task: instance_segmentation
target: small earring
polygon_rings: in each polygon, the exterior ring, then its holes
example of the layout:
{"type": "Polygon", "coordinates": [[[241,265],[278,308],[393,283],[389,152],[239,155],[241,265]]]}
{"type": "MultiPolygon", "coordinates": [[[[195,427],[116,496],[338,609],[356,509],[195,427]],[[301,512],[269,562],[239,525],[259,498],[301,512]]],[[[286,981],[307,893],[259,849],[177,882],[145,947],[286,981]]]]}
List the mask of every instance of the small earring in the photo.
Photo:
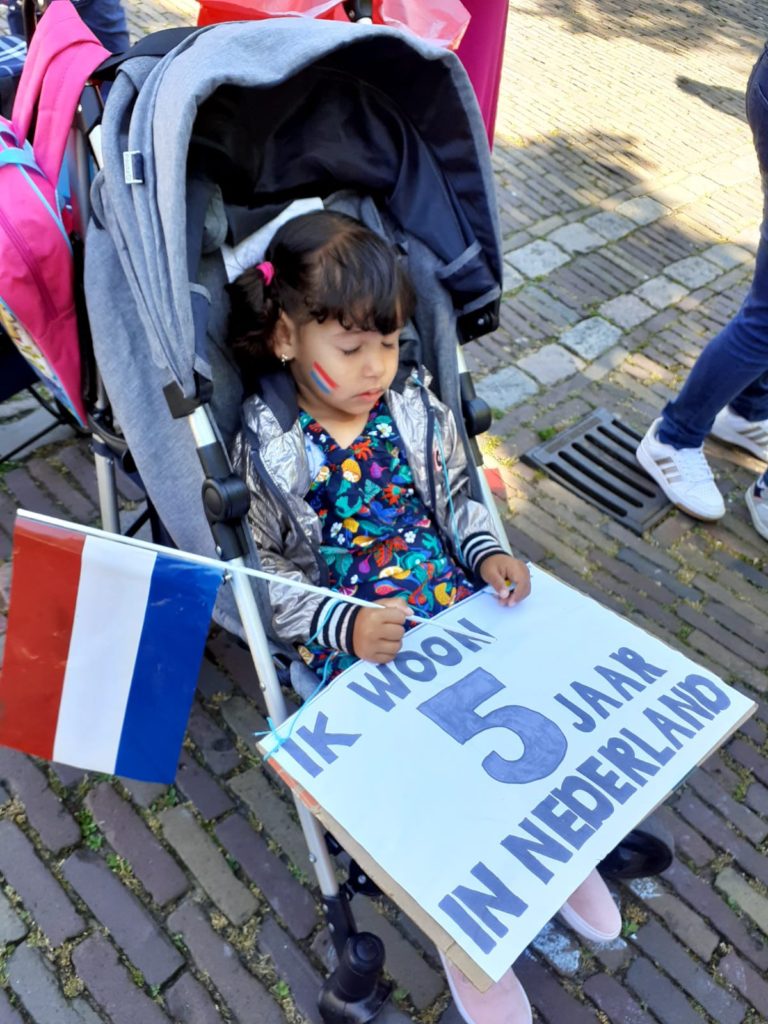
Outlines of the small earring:
{"type": "Polygon", "coordinates": [[[288,360],[284,353],[280,358],[281,364],[284,369],[287,366],[288,360]]]}

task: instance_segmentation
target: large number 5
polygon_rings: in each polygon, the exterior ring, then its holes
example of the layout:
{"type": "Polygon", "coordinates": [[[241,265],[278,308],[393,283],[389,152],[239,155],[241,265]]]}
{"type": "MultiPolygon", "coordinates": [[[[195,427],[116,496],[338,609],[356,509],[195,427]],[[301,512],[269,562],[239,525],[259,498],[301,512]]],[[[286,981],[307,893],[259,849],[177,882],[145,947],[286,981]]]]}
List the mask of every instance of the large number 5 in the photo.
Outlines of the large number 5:
{"type": "Polygon", "coordinates": [[[459,743],[463,744],[479,733],[492,728],[504,728],[517,735],[523,746],[522,754],[515,760],[506,759],[495,751],[486,756],[482,763],[484,771],[499,782],[520,784],[536,781],[549,775],[558,767],[566,753],[567,743],[565,736],[557,724],[543,715],[526,707],[515,705],[505,705],[480,716],[475,709],[478,705],[503,689],[503,684],[494,676],[483,668],[477,668],[418,706],[419,710],[459,743]]]}

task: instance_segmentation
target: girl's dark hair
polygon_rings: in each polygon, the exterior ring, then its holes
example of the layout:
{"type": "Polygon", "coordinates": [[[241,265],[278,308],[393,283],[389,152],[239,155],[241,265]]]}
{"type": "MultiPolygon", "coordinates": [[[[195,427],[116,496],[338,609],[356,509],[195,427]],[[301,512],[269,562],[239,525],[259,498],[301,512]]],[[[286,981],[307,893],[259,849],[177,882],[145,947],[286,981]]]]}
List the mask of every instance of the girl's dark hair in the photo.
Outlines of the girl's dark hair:
{"type": "Polygon", "coordinates": [[[279,228],[269,245],[264,259],[274,266],[274,277],[268,285],[261,270],[253,266],[239,276],[228,288],[231,301],[228,338],[245,379],[246,388],[262,373],[275,368],[276,358],[272,349],[272,335],[282,310],[298,324],[335,319],[347,329],[375,330],[386,335],[402,327],[415,308],[415,291],[393,247],[359,221],[342,213],[320,210],[295,217],[279,228]]]}

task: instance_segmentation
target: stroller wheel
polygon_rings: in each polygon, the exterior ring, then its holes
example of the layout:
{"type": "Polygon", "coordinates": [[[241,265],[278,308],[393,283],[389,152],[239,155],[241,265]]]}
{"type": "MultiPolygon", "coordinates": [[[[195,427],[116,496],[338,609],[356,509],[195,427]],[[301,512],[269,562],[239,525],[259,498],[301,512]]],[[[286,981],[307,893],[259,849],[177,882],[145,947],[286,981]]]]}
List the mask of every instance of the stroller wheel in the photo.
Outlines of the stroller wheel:
{"type": "Polygon", "coordinates": [[[644,828],[639,828],[630,832],[597,866],[599,873],[605,878],[611,880],[626,880],[657,875],[666,870],[672,862],[673,850],[665,839],[644,828]]]}
{"type": "Polygon", "coordinates": [[[385,956],[384,946],[380,939],[372,933],[357,933],[349,937],[342,953],[339,966],[322,986],[318,1003],[319,1012],[325,1024],[367,1024],[379,1014],[388,999],[392,986],[382,978],[381,974],[385,956]]]}

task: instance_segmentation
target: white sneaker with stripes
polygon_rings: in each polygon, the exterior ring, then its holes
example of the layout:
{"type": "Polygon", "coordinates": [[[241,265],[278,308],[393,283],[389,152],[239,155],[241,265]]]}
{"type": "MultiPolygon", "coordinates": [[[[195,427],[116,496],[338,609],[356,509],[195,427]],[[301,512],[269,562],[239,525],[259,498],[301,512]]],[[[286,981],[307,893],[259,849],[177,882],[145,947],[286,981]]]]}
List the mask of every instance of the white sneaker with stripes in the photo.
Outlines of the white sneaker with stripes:
{"type": "Polygon", "coordinates": [[[768,420],[752,421],[747,420],[735,413],[727,406],[718,413],[711,430],[712,436],[742,448],[764,461],[768,463],[768,420]]]}
{"type": "Polygon", "coordinates": [[[653,422],[637,448],[637,459],[643,468],[659,486],[671,502],[695,518],[706,520],[717,520],[725,514],[725,505],[721,494],[715,483],[712,472],[701,447],[677,449],[658,440],[657,433],[662,421],[660,417],[653,422]]]}
{"type": "Polygon", "coordinates": [[[768,482],[766,474],[748,487],[745,497],[747,505],[754,527],[762,537],[768,540],[768,482]]]}

